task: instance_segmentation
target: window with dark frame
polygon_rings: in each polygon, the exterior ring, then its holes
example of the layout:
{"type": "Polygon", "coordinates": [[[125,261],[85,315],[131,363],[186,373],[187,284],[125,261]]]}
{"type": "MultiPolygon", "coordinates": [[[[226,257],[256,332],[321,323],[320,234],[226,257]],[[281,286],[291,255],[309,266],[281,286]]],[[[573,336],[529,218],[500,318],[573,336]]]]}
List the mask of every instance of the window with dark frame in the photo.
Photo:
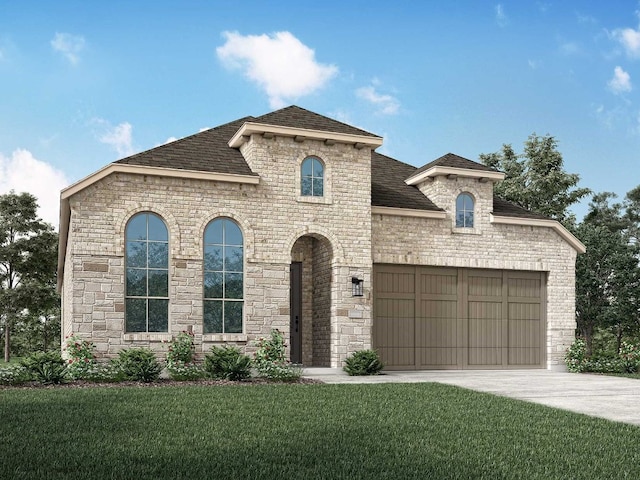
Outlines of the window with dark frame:
{"type": "Polygon", "coordinates": [[[135,215],[128,221],[125,231],[125,269],[126,273],[125,286],[125,332],[168,332],[169,278],[168,269],[169,257],[168,230],[163,220],[156,214],[149,212],[143,212],[135,215]]]}
{"type": "Polygon", "coordinates": [[[236,222],[227,218],[219,218],[211,221],[205,229],[204,238],[204,323],[203,330],[204,334],[219,333],[243,333],[243,285],[244,266],[243,243],[243,234],[236,222]]]}
{"type": "Polygon", "coordinates": [[[461,193],[456,200],[456,228],[474,228],[474,198],[468,193],[461,193]]]}
{"type": "Polygon", "coordinates": [[[301,163],[301,196],[307,196],[322,197],[324,194],[324,165],[321,160],[315,157],[308,157],[301,163]]]}

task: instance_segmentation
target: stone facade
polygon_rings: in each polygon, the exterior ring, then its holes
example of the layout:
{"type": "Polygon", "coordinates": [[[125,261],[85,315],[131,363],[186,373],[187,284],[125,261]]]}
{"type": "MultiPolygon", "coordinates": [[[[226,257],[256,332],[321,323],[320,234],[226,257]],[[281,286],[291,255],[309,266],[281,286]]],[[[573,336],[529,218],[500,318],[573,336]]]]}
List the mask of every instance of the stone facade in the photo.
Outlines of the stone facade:
{"type": "MultiPolygon", "coordinates": [[[[550,368],[562,367],[564,354],[575,337],[575,267],[576,251],[551,228],[513,225],[491,224],[490,217],[493,207],[492,202],[486,200],[492,198],[492,184],[466,178],[447,179],[443,176],[428,184],[430,198],[439,198],[447,213],[446,219],[428,219],[374,214],[372,226],[373,263],[492,269],[536,271],[547,273],[547,363],[550,368]],[[476,198],[474,229],[455,228],[455,199],[460,192],[470,192],[476,198]]],[[[424,183],[419,189],[425,189],[424,183]]]]}
{"type": "MultiPolygon", "coordinates": [[[[63,335],[77,334],[96,343],[98,355],[111,359],[124,347],[147,346],[164,356],[167,341],[183,330],[193,330],[198,355],[202,357],[214,344],[234,344],[252,354],[255,340],[277,327],[287,337],[290,331],[291,262],[301,263],[301,357],[304,365],[340,367],[351,352],[372,347],[372,272],[374,264],[415,265],[546,272],[547,364],[552,367],[558,366],[574,334],[574,271],[576,248],[548,224],[509,225],[492,221],[494,183],[477,175],[433,175],[415,187],[405,185],[403,176],[386,191],[403,193],[402,189],[411,189],[412,201],[428,197],[436,207],[430,211],[424,206],[374,209],[372,194],[372,148],[379,144],[365,135],[329,132],[325,140],[313,129],[310,138],[273,129],[250,133],[238,140],[238,150],[255,176],[249,182],[245,174],[208,176],[200,170],[186,172],[166,166],[146,168],[147,163],[95,175],[62,193],[69,216],[63,252],[61,283],[63,335]],[[167,333],[129,333],[125,331],[125,231],[128,221],[139,212],[152,212],[163,218],[169,234],[169,324],[167,333]],[[208,223],[217,218],[231,218],[243,232],[244,313],[242,333],[210,334],[203,331],[203,236],[208,223]],[[301,196],[301,164],[309,155],[320,159],[324,167],[324,193],[321,197],[301,196]],[[474,228],[455,228],[455,198],[462,192],[470,193],[475,202],[474,228]],[[364,279],[364,296],[353,296],[351,277],[364,279]]],[[[198,160],[209,155],[208,144],[198,160]]],[[[378,180],[388,174],[377,170],[378,180]]]]}
{"type": "Polygon", "coordinates": [[[71,214],[63,287],[63,331],[66,336],[72,332],[93,340],[100,356],[113,357],[120,349],[135,346],[149,346],[161,353],[167,348],[163,343],[181,331],[192,328],[199,353],[204,354],[213,344],[230,343],[241,345],[251,352],[252,341],[276,328],[286,333],[289,329],[289,265],[296,255],[302,254],[293,248],[300,239],[307,251],[309,272],[303,277],[308,314],[303,347],[304,362],[311,365],[340,366],[347,354],[357,349],[370,348],[371,311],[367,299],[351,296],[351,274],[365,275],[371,280],[371,208],[368,193],[370,186],[370,150],[343,144],[327,145],[319,141],[296,142],[291,138],[253,136],[241,149],[253,171],[260,175],[259,185],[118,173],[106,177],[72,196],[69,201],[71,214]],[[154,212],[164,220],[169,232],[170,257],[169,290],[169,331],[165,333],[124,333],[124,235],[127,222],[135,214],[144,211],[154,212]],[[203,234],[208,222],[219,217],[231,218],[241,227],[245,241],[244,330],[242,334],[203,334],[203,234]],[[324,161],[326,195],[320,199],[300,196],[300,163],[311,154],[324,161]]]}

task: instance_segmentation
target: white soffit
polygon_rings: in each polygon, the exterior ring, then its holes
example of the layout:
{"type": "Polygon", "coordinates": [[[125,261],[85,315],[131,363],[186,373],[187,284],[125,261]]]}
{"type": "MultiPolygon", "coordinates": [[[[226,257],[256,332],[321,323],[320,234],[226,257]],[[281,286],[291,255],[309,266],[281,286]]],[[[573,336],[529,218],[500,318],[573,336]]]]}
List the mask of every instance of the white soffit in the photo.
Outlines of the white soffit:
{"type": "Polygon", "coordinates": [[[435,166],[408,178],[405,183],[409,185],[416,185],[431,177],[452,175],[469,178],[486,179],[493,181],[499,181],[505,179],[505,174],[497,171],[487,171],[452,167],[440,166],[435,166]]]}
{"type": "Polygon", "coordinates": [[[332,140],[339,143],[351,144],[361,146],[367,146],[374,149],[382,145],[383,141],[382,137],[376,137],[361,135],[348,134],[301,128],[280,126],[250,122],[246,122],[242,126],[229,141],[228,145],[233,148],[239,148],[253,134],[269,134],[277,136],[289,137],[314,140],[332,140]]]}
{"type": "Polygon", "coordinates": [[[379,206],[371,206],[371,213],[375,214],[396,216],[426,218],[437,219],[446,219],[446,212],[442,211],[433,211],[413,209],[379,206]]]}

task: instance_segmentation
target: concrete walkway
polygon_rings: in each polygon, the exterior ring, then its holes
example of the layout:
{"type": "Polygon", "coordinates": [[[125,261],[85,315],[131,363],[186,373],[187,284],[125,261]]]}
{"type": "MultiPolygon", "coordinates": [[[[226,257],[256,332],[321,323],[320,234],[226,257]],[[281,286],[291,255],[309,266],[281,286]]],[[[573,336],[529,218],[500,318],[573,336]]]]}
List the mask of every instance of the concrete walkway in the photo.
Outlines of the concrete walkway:
{"type": "Polygon", "coordinates": [[[620,422],[632,424],[640,426],[640,380],[589,374],[576,374],[546,370],[422,371],[386,372],[382,375],[363,377],[351,377],[338,369],[320,368],[306,368],[303,377],[316,379],[326,383],[406,383],[433,382],[453,385],[474,390],[532,402],[620,422]]]}

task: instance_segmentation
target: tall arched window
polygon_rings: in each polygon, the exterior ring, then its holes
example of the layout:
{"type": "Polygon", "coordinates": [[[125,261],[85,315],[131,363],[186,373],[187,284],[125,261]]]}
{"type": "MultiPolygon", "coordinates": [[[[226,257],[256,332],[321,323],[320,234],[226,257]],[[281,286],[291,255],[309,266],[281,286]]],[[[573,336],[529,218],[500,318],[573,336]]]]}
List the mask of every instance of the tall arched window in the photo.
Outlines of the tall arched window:
{"type": "Polygon", "coordinates": [[[468,193],[461,193],[456,200],[456,227],[465,228],[473,228],[474,224],[474,198],[468,193]]]}
{"type": "Polygon", "coordinates": [[[126,270],[125,295],[125,316],[126,332],[168,332],[168,260],[169,256],[168,239],[168,231],[164,222],[158,215],[148,212],[143,212],[135,215],[128,221],[125,232],[126,242],[125,264],[126,270]]]}
{"type": "Polygon", "coordinates": [[[301,196],[311,196],[322,197],[324,194],[324,166],[321,160],[315,157],[308,157],[301,163],[301,196]]]}
{"type": "Polygon", "coordinates": [[[244,267],[243,242],[243,234],[239,227],[233,220],[226,218],[219,218],[210,222],[204,232],[204,333],[243,333],[243,271],[244,267]]]}

